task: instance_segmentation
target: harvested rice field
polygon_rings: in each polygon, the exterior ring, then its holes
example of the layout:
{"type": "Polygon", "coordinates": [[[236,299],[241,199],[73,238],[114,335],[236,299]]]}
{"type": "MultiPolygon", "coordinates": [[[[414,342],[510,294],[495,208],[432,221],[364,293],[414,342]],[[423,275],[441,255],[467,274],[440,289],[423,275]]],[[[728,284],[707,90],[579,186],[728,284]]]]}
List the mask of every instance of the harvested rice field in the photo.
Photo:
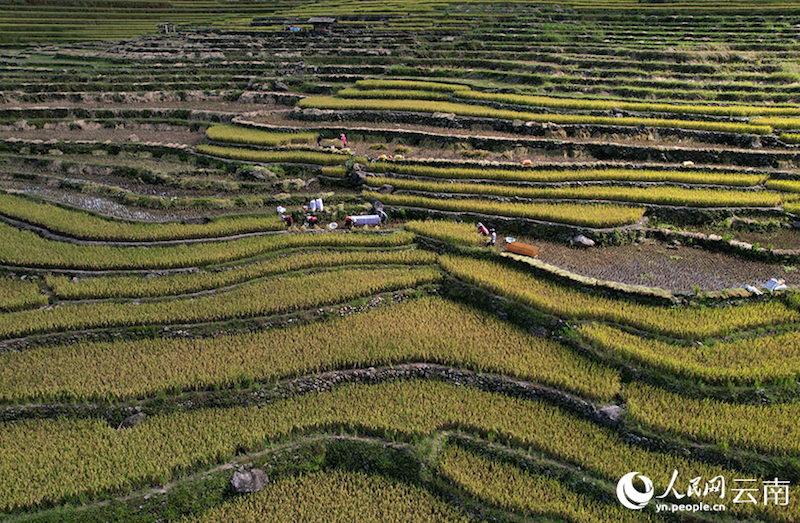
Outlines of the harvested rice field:
{"type": "Polygon", "coordinates": [[[720,2],[681,0],[450,1],[91,1],[14,0],[0,10],[0,521],[14,523],[388,522],[793,523],[800,517],[800,3],[784,0],[720,2]]]}

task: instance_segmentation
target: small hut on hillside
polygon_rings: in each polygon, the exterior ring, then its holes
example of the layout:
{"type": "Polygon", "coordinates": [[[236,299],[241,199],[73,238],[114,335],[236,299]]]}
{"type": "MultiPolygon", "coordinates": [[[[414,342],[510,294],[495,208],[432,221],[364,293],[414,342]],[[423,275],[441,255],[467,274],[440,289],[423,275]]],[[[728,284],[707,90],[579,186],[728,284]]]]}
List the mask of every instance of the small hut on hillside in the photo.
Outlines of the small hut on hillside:
{"type": "Polygon", "coordinates": [[[330,17],[312,17],[308,19],[307,23],[313,25],[313,32],[318,33],[328,33],[332,31],[332,25],[336,23],[336,18],[330,17]]]}

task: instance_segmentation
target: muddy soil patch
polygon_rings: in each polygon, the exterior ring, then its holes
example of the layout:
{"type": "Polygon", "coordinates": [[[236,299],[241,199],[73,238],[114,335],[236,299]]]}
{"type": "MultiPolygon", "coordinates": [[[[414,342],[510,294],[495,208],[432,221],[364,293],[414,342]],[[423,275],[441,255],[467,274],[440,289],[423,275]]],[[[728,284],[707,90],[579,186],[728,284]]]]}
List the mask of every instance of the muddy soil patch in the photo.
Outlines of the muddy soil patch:
{"type": "MultiPolygon", "coordinates": [[[[707,251],[701,248],[685,246],[674,247],[661,242],[649,239],[637,244],[580,249],[556,242],[518,237],[518,240],[539,246],[539,259],[547,263],[561,267],[584,276],[630,284],[664,288],[673,291],[694,291],[697,286],[704,292],[744,286],[748,284],[759,286],[771,278],[784,278],[789,285],[800,285],[800,271],[787,270],[780,264],[747,260],[726,254],[707,251]]],[[[498,237],[500,248],[504,250],[504,241],[498,237]]]]}

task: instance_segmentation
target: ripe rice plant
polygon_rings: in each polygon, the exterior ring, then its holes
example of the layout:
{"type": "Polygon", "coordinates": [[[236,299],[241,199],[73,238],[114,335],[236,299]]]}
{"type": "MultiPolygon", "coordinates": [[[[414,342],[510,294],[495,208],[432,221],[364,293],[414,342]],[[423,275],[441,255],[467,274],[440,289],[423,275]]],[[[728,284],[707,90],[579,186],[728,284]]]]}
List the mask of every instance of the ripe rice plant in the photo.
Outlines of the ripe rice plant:
{"type": "Polygon", "coordinates": [[[382,194],[374,192],[364,191],[363,195],[366,200],[378,200],[388,205],[434,209],[442,211],[476,213],[510,217],[517,217],[597,228],[614,227],[628,225],[638,222],[644,214],[643,208],[609,204],[538,203],[508,203],[489,200],[469,199],[455,199],[449,200],[397,194],[382,194]]]}
{"type": "Polygon", "coordinates": [[[238,126],[226,125],[215,125],[210,127],[206,131],[206,137],[211,140],[222,142],[268,146],[275,146],[291,144],[307,144],[312,142],[316,137],[316,133],[308,132],[292,133],[271,132],[238,126]]]}
{"type": "Polygon", "coordinates": [[[321,174],[324,176],[339,178],[344,178],[347,173],[347,168],[343,166],[339,166],[331,167],[327,166],[321,168],[321,174]]]}
{"type": "Polygon", "coordinates": [[[47,310],[41,309],[0,314],[0,337],[6,338],[36,333],[116,326],[207,322],[266,315],[344,301],[396,289],[402,289],[438,281],[442,275],[437,270],[424,266],[415,268],[363,269],[340,270],[310,275],[303,275],[274,280],[263,280],[228,291],[197,298],[170,299],[141,303],[100,302],[64,305],[47,310]]]}
{"type": "Polygon", "coordinates": [[[698,207],[774,207],[781,204],[781,196],[776,193],[761,191],[739,191],[715,189],[689,189],[674,187],[646,187],[593,186],[554,188],[536,188],[475,183],[445,182],[377,177],[367,177],[367,184],[376,188],[389,183],[396,189],[440,193],[453,193],[516,197],[536,199],[573,199],[622,201],[626,202],[698,207]]]}
{"type": "MultiPolygon", "coordinates": [[[[746,187],[760,185],[766,181],[767,175],[684,170],[602,169],[554,170],[524,169],[507,169],[488,166],[484,167],[468,168],[461,167],[445,168],[418,164],[377,162],[369,165],[369,171],[377,173],[391,173],[450,179],[487,179],[508,181],[547,182],[584,181],[627,181],[662,182],[738,186],[746,187]]],[[[329,176],[335,176],[334,171],[330,172],[329,176]]],[[[322,168],[332,170],[338,168],[322,168]]]]}
{"type": "Polygon", "coordinates": [[[779,135],[779,139],[785,142],[791,144],[800,144],[800,133],[783,133],[779,135]]]}
{"type": "Polygon", "coordinates": [[[766,182],[767,188],[778,191],[790,192],[795,193],[800,193],[800,181],[796,180],[770,180],[766,182]]]}
{"type": "Polygon", "coordinates": [[[63,275],[49,275],[45,276],[47,284],[60,299],[139,298],[185,294],[223,287],[263,277],[302,269],[354,265],[376,265],[391,264],[408,265],[431,264],[435,263],[435,254],[424,251],[411,250],[397,251],[362,251],[344,252],[324,250],[320,251],[291,253],[284,255],[279,253],[263,260],[245,265],[213,271],[169,274],[158,277],[126,276],[109,276],[89,278],[77,281],[63,275]]]}
{"type": "Polygon", "coordinates": [[[526,271],[513,268],[494,262],[458,256],[443,255],[439,257],[439,263],[447,272],[460,279],[548,313],[564,318],[600,320],[623,324],[643,330],[681,338],[696,339],[725,335],[743,329],[794,322],[800,320],[800,314],[778,300],[732,307],[691,307],[673,308],[646,305],[619,299],[612,299],[587,293],[534,276],[526,271]]]}
{"type": "Polygon", "coordinates": [[[338,91],[337,96],[344,98],[363,98],[367,97],[371,98],[390,99],[409,99],[432,100],[441,100],[443,101],[451,99],[449,93],[424,90],[373,90],[366,91],[352,88],[346,88],[338,91]]]}
{"type": "Polygon", "coordinates": [[[670,373],[719,384],[732,383],[749,385],[795,379],[800,375],[800,333],[796,331],[731,341],[721,341],[705,344],[701,347],[669,343],[655,339],[638,336],[610,326],[595,323],[578,326],[577,330],[581,337],[594,346],[609,354],[631,359],[670,373]]]}
{"type": "Polygon", "coordinates": [[[800,129],[800,118],[763,117],[758,117],[750,120],[756,125],[763,126],[770,126],[776,129],[782,129],[795,130],[800,129]]]}
{"type": "Polygon", "coordinates": [[[792,201],[790,202],[786,202],[783,207],[785,211],[791,213],[796,214],[800,214],[800,201],[792,201]]]}
{"type": "Polygon", "coordinates": [[[534,96],[483,92],[466,89],[453,93],[455,97],[485,101],[492,101],[517,105],[576,110],[598,110],[602,111],[614,109],[637,112],[688,114],[743,117],[747,116],[792,115],[800,115],[800,108],[787,106],[720,105],[632,102],[617,100],[581,99],[543,96],[534,96]]]}
{"type": "Polygon", "coordinates": [[[0,399],[8,402],[73,400],[88,401],[151,397],[161,392],[219,387],[229,388],[244,382],[274,380],[332,369],[387,365],[405,362],[428,362],[508,375],[542,383],[608,402],[621,389],[617,371],[583,358],[557,342],[532,335],[492,315],[439,298],[423,298],[348,317],[281,329],[200,339],[150,339],[103,342],[80,341],[64,346],[35,348],[21,352],[0,353],[0,399]]]}
{"type": "Polygon", "coordinates": [[[366,79],[357,81],[356,84],[359,88],[366,89],[406,89],[421,90],[439,92],[454,92],[470,88],[462,84],[423,81],[393,80],[366,79]]]}
{"type": "Polygon", "coordinates": [[[550,517],[554,516],[567,521],[590,521],[594,523],[650,522],[654,520],[648,512],[632,511],[618,504],[604,503],[570,490],[558,480],[526,471],[512,464],[494,461],[456,446],[450,446],[441,453],[438,465],[439,470],[446,478],[478,498],[500,508],[532,516],[545,514],[550,517]]]}
{"type": "MultiPolygon", "coordinates": [[[[316,431],[332,425],[358,427],[381,434],[428,435],[444,427],[467,427],[498,435],[503,440],[533,448],[562,461],[582,467],[590,473],[615,481],[632,470],[645,471],[658,489],[664,490],[675,468],[688,478],[699,476],[733,475],[741,473],[671,454],[650,451],[628,444],[619,433],[568,413],[552,405],[440,382],[415,380],[366,385],[345,385],[328,392],[301,395],[271,403],[268,408],[239,407],[223,409],[210,408],[150,416],[133,430],[119,430],[98,419],[42,419],[0,424],[0,508],[10,509],[82,494],[130,488],[141,483],[164,483],[185,468],[209,467],[245,450],[263,448],[265,444],[302,431],[316,431]],[[31,482],[38,488],[19,488],[31,482]]],[[[780,521],[796,521],[800,515],[800,504],[792,497],[790,506],[756,508],[738,504],[730,511],[764,510],[780,521]]]]}
{"type": "Polygon", "coordinates": [[[298,106],[305,108],[348,110],[401,111],[432,113],[440,112],[472,117],[530,121],[543,123],[627,126],[637,126],[644,125],[654,127],[681,128],[695,130],[766,135],[773,132],[767,120],[760,125],[727,122],[624,117],[619,118],[584,115],[556,114],[542,114],[498,109],[479,105],[438,101],[414,100],[346,99],[329,96],[312,96],[300,100],[298,106]]]}
{"type": "Polygon", "coordinates": [[[6,277],[0,277],[0,311],[12,311],[22,309],[45,306],[49,303],[46,295],[42,293],[36,282],[29,280],[23,280],[6,277]]]}
{"type": "Polygon", "coordinates": [[[242,523],[256,523],[266,521],[277,523],[288,523],[302,521],[321,523],[351,522],[370,523],[467,523],[471,520],[454,507],[420,487],[403,483],[379,474],[368,475],[362,472],[326,471],[282,478],[256,493],[239,497],[194,517],[185,519],[183,523],[217,523],[225,521],[236,521],[242,523]]]}
{"type": "Polygon", "coordinates": [[[413,233],[456,244],[470,246],[479,246],[483,244],[482,237],[478,232],[475,224],[469,223],[463,223],[440,220],[427,220],[425,221],[410,221],[405,224],[405,228],[413,233]]]}
{"type": "Polygon", "coordinates": [[[177,222],[156,223],[123,221],[105,217],[77,209],[69,209],[54,204],[0,192],[0,213],[13,218],[45,228],[53,232],[79,238],[97,240],[140,241],[153,241],[223,236],[263,231],[274,231],[284,229],[285,225],[276,214],[228,216],[215,218],[204,224],[188,224],[177,222]]]}
{"type": "Polygon", "coordinates": [[[800,403],[761,405],[732,404],[709,399],[697,400],[642,384],[632,383],[625,386],[624,395],[628,415],[636,422],[655,430],[706,442],[743,448],[759,452],[800,456],[800,425],[796,422],[800,416],[800,403]]]}
{"type": "Polygon", "coordinates": [[[19,266],[104,270],[109,269],[151,269],[202,266],[233,261],[283,249],[301,247],[392,247],[411,244],[414,235],[406,232],[385,235],[365,233],[306,233],[274,235],[251,237],[228,241],[159,247],[124,247],[75,245],[62,242],[47,240],[29,231],[25,232],[0,222],[0,263],[19,266]]]}
{"type": "Polygon", "coordinates": [[[342,165],[349,159],[349,155],[300,150],[279,150],[269,151],[248,149],[236,147],[226,147],[202,144],[197,146],[198,152],[212,156],[237,160],[268,163],[294,163],[324,165],[342,165]]]}

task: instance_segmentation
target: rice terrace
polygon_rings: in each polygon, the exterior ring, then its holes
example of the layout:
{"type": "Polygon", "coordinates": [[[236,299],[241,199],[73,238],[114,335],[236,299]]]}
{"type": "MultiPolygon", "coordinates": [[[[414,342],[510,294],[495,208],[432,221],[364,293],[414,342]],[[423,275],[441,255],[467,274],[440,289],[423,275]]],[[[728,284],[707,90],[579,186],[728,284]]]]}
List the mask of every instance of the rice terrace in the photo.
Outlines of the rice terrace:
{"type": "Polygon", "coordinates": [[[599,522],[800,522],[800,2],[781,0],[528,0],[497,2],[486,0],[0,0],[0,516],[2,522],[253,522],[599,522]]]}

